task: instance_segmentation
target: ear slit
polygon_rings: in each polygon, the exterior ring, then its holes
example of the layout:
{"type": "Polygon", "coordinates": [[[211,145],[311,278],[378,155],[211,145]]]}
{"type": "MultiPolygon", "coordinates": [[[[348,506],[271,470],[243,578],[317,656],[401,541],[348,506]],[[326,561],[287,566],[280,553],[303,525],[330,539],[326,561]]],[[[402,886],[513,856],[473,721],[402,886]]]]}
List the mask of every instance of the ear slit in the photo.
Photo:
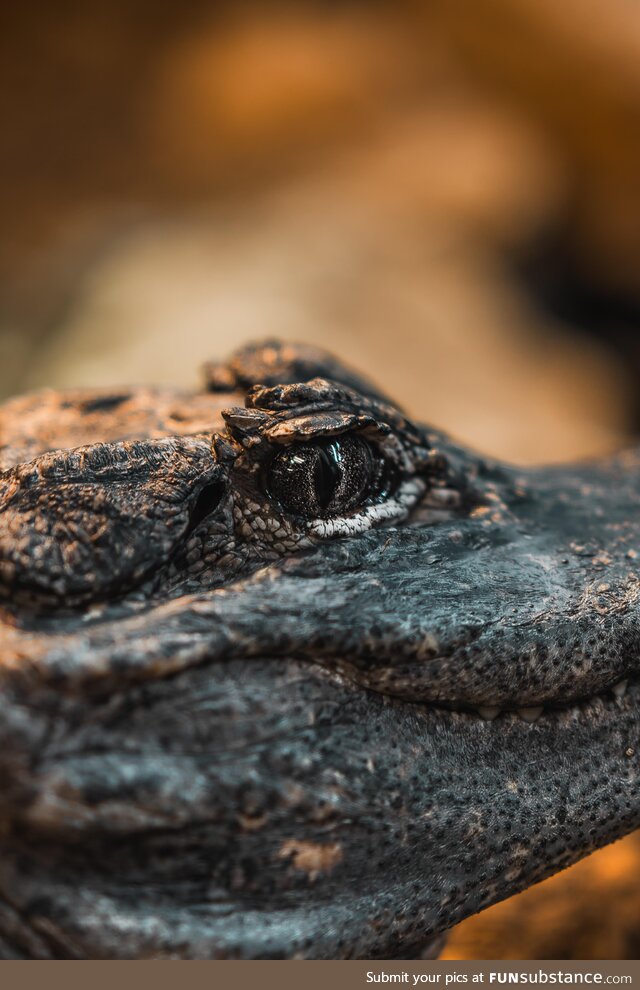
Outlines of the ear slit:
{"type": "Polygon", "coordinates": [[[201,522],[215,511],[220,503],[226,490],[226,486],[224,482],[220,481],[216,481],[207,484],[203,487],[198,496],[191,511],[188,532],[191,533],[201,522]]]}

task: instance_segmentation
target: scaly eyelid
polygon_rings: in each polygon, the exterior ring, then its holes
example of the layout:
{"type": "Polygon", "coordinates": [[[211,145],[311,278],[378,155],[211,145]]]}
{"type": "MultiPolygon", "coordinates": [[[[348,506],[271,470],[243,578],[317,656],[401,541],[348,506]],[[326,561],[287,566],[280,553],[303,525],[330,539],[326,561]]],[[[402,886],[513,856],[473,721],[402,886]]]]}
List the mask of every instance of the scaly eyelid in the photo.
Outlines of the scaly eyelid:
{"type": "Polygon", "coordinates": [[[266,427],[264,431],[265,438],[276,444],[286,444],[294,442],[307,442],[319,439],[342,435],[346,433],[360,431],[373,427],[378,432],[387,432],[388,426],[381,431],[375,420],[367,415],[332,410],[330,411],[314,412],[288,420],[281,420],[266,427]]]}

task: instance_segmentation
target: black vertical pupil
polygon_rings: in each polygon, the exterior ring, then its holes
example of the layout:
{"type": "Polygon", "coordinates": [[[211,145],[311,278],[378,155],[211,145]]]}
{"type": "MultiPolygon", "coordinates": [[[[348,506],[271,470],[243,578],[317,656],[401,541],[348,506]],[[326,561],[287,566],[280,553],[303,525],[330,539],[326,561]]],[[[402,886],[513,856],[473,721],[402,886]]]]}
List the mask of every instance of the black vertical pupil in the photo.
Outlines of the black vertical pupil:
{"type": "Polygon", "coordinates": [[[332,501],[342,476],[342,458],[339,442],[333,441],[318,448],[318,455],[315,462],[314,471],[315,495],[320,508],[324,512],[332,501]]]}

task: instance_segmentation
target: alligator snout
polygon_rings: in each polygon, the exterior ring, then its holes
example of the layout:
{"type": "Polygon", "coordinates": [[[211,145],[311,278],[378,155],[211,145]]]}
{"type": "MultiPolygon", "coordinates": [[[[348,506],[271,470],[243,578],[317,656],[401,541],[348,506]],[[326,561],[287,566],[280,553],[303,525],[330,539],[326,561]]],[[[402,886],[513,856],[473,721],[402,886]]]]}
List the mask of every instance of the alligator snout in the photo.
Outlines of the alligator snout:
{"type": "Polygon", "coordinates": [[[598,465],[527,471],[489,462],[428,427],[416,426],[359,377],[317,351],[267,343],[208,369],[210,392],[190,396],[135,388],[115,397],[61,396],[15,400],[0,412],[8,437],[0,482],[0,901],[0,954],[108,957],[404,957],[419,953],[460,919],[541,879],[640,824],[640,586],[639,459],[636,452],[598,465]],[[48,418],[39,406],[48,401],[57,414],[48,418]]]}

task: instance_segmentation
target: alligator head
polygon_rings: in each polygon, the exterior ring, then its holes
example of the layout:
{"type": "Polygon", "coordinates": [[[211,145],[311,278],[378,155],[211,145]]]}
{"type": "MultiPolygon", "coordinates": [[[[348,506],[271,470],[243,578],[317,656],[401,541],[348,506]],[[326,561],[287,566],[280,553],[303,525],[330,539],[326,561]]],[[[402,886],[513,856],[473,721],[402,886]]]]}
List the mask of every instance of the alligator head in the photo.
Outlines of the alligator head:
{"type": "Polygon", "coordinates": [[[10,401],[1,410],[3,472],[0,476],[0,957],[405,957],[435,950],[440,934],[468,915],[553,873],[640,825],[640,560],[640,458],[637,451],[591,466],[526,471],[487,461],[429,428],[414,426],[370,385],[319,351],[272,344],[244,349],[227,365],[208,367],[208,391],[193,395],[150,389],[42,394],[10,401]]]}

